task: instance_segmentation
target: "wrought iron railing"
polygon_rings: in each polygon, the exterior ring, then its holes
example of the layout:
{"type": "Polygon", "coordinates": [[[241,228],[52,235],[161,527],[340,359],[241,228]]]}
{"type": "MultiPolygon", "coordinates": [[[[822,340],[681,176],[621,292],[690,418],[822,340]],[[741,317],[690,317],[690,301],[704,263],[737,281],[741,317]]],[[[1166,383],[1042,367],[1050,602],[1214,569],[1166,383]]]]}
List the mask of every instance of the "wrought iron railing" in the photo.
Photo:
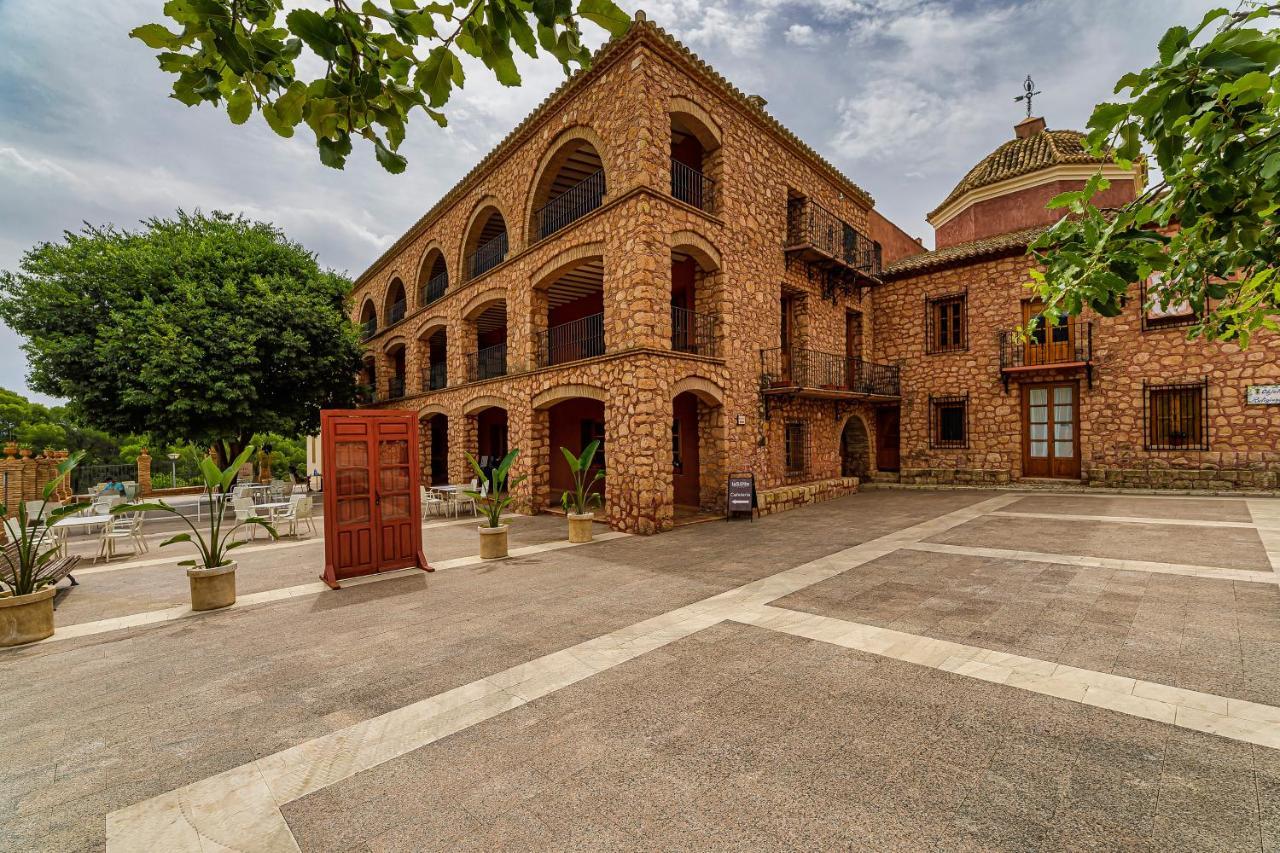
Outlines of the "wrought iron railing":
{"type": "Polygon", "coordinates": [[[796,198],[788,202],[787,248],[811,247],[853,269],[872,275],[879,275],[882,267],[882,254],[880,244],[863,234],[822,206],[806,198],[796,198]]]}
{"type": "Polygon", "coordinates": [[[397,399],[405,396],[406,381],[404,376],[396,376],[388,379],[388,399],[397,399]]]}
{"type": "Polygon", "coordinates": [[[672,306],[671,311],[672,332],[671,341],[672,349],[676,351],[716,357],[716,319],[714,315],[700,314],[680,307],[672,306]]]}
{"type": "Polygon", "coordinates": [[[406,311],[406,301],[402,299],[392,304],[388,316],[388,325],[394,324],[404,319],[406,311]]]}
{"type": "Polygon", "coordinates": [[[443,297],[447,289],[448,283],[448,273],[444,272],[430,279],[422,288],[421,305],[428,305],[438,300],[443,297]]]}
{"type": "Polygon", "coordinates": [[[671,162],[671,195],[679,200],[709,212],[713,209],[715,201],[715,182],[696,169],[673,158],[671,162]]]}
{"type": "Polygon", "coordinates": [[[1009,330],[1000,333],[1000,365],[1002,370],[1070,364],[1089,364],[1092,354],[1092,326],[1090,321],[1078,321],[1047,327],[1042,317],[1039,326],[1032,335],[1023,337],[1017,331],[1009,330]]]}
{"type": "Polygon", "coordinates": [[[599,313],[553,327],[538,334],[538,367],[544,367],[602,355],[605,351],[604,315],[599,313]]]}
{"type": "Polygon", "coordinates": [[[534,213],[534,223],[539,239],[545,238],[601,206],[605,193],[605,174],[603,170],[599,170],[564,192],[552,199],[534,213]]]}
{"type": "Polygon", "coordinates": [[[897,365],[872,362],[856,357],[801,348],[761,350],[762,381],[765,389],[804,389],[838,391],[879,396],[900,396],[900,371],[897,365]]]}
{"type": "Polygon", "coordinates": [[[362,340],[366,340],[376,334],[377,330],[377,322],[376,318],[371,318],[361,324],[361,336],[362,340]]]}
{"type": "Polygon", "coordinates": [[[447,364],[442,360],[437,362],[429,364],[423,371],[423,387],[425,391],[439,390],[445,388],[447,384],[447,364]]]}
{"type": "Polygon", "coordinates": [[[507,348],[505,343],[492,346],[467,354],[467,382],[473,382],[503,376],[507,374],[507,348]]]}
{"type": "Polygon", "coordinates": [[[470,277],[474,278],[488,271],[503,262],[508,251],[509,245],[507,233],[504,231],[481,245],[468,259],[467,266],[470,271],[470,277]]]}

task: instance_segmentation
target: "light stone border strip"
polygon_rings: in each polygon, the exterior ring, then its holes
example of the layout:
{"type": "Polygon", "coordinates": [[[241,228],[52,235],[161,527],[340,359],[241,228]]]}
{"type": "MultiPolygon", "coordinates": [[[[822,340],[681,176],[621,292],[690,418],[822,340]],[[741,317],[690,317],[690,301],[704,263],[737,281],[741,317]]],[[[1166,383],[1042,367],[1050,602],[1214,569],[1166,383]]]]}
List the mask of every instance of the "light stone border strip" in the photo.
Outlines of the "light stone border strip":
{"type": "Polygon", "coordinates": [[[934,553],[1066,565],[1075,567],[1165,574],[1209,579],[1274,585],[1280,583],[1280,576],[1264,570],[1247,570],[1135,560],[979,547],[927,542],[907,544],[906,549],[934,553]]]}
{"type": "Polygon", "coordinates": [[[1280,574],[1280,500],[1250,499],[1245,503],[1256,525],[1268,558],[1274,572],[1280,574]]]}
{"type": "Polygon", "coordinates": [[[1043,512],[997,511],[989,514],[998,517],[1076,521],[1107,522],[1129,524],[1223,528],[1256,529],[1256,525],[1249,522],[1242,522],[1196,519],[1181,519],[1123,516],[1075,514],[1043,512]]]}
{"type": "Polygon", "coordinates": [[[739,610],[731,618],[754,626],[1055,697],[1280,750],[1280,708],[1213,695],[1057,663],[799,611],[767,606],[739,610]]]}
{"type": "MultiPolygon", "coordinates": [[[[322,582],[310,583],[241,595],[231,607],[210,611],[194,611],[183,605],[58,627],[52,636],[31,645],[35,646],[127,629],[153,625],[182,619],[207,616],[258,605],[328,592],[330,588],[322,582]]],[[[570,543],[566,539],[510,549],[509,557],[516,558],[592,543],[570,543]]],[[[342,582],[344,587],[383,581],[420,573],[420,568],[411,568],[350,579],[342,582]]],[[[444,570],[474,565],[486,562],[477,555],[432,562],[433,569],[444,570]]],[[[594,535],[593,542],[605,542],[631,536],[626,532],[610,531],[594,535]]]]}

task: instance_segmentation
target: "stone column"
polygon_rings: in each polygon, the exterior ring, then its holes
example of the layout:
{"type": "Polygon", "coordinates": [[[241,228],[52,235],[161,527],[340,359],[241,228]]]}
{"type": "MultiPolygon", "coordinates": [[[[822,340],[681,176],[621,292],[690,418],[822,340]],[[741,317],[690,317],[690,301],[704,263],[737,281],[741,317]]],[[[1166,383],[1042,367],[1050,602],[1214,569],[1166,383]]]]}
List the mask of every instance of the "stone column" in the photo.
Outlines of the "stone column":
{"type": "MultiPolygon", "coordinates": [[[[548,441],[545,416],[540,431],[535,422],[535,414],[527,400],[513,402],[512,408],[508,408],[508,444],[510,449],[519,449],[520,453],[508,476],[515,477],[527,475],[525,480],[512,492],[516,500],[512,508],[520,513],[534,513],[541,507],[535,497],[537,491],[535,487],[540,480],[537,473],[543,469],[550,470],[545,461],[548,441]]],[[[547,479],[543,474],[541,481],[547,479]]]]}
{"type": "Polygon", "coordinates": [[[607,237],[604,261],[604,309],[605,343],[607,350],[614,351],[627,347],[670,349],[670,254],[665,237],[658,225],[653,200],[645,196],[634,197],[614,220],[617,224],[607,237]]]}
{"type": "Polygon", "coordinates": [[[665,385],[659,381],[657,367],[646,360],[628,364],[605,406],[605,436],[607,459],[606,510],[611,526],[629,532],[648,534],[671,528],[673,521],[673,479],[670,458],[672,404],[665,385]]]}
{"type": "Polygon", "coordinates": [[[148,451],[144,446],[136,460],[138,491],[138,496],[146,496],[152,494],[151,465],[151,458],[148,451]]]}

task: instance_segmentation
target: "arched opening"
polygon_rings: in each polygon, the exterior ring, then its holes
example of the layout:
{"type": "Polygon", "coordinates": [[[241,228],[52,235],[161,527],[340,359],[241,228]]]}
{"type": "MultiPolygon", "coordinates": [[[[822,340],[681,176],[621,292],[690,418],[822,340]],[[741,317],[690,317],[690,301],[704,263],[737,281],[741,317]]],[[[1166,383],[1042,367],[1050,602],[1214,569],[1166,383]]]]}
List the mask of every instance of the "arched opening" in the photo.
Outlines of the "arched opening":
{"type": "Polygon", "coordinates": [[[701,119],[690,113],[672,112],[671,120],[671,193],[676,199],[709,212],[716,209],[716,187],[720,169],[720,147],[718,134],[701,119]]]}
{"type": "Polygon", "coordinates": [[[465,318],[475,348],[467,353],[467,382],[481,381],[506,375],[507,371],[507,308],[505,299],[498,298],[478,306],[465,318]]]}
{"type": "Polygon", "coordinates": [[[422,386],[424,391],[431,391],[443,389],[447,386],[447,329],[441,325],[425,337],[422,342],[426,356],[422,366],[422,386]]]}
{"type": "Polygon", "coordinates": [[[390,377],[388,381],[388,399],[396,399],[404,397],[406,392],[405,374],[406,370],[406,347],[402,342],[388,349],[386,354],[388,362],[390,377]]]}
{"type": "Polygon", "coordinates": [[[358,401],[367,404],[377,401],[377,373],[376,360],[372,354],[366,354],[363,360],[362,367],[358,377],[358,401]]]}
{"type": "Polygon", "coordinates": [[[495,405],[472,412],[469,416],[473,422],[474,445],[470,451],[487,475],[502,461],[508,451],[509,427],[508,409],[495,405]]]}
{"type": "Polygon", "coordinates": [[[404,318],[407,310],[406,293],[403,282],[398,277],[393,279],[388,289],[386,300],[385,313],[388,325],[393,325],[404,318]]]}
{"type": "Polygon", "coordinates": [[[448,417],[444,413],[434,412],[423,415],[420,419],[420,457],[422,461],[422,475],[425,485],[446,485],[449,480],[448,467],[449,433],[448,417]]]}
{"type": "MultiPolygon", "coordinates": [[[[596,471],[603,471],[606,467],[605,411],[603,401],[589,398],[575,397],[559,401],[541,412],[534,412],[545,418],[548,438],[547,451],[549,458],[549,503],[557,507],[564,492],[573,488],[573,478],[568,462],[559,448],[565,448],[577,457],[592,440],[601,441],[587,479],[594,479],[596,471]]],[[[604,497],[606,486],[598,482],[593,488],[604,497]]]]}
{"type": "Polygon", "coordinates": [[[602,257],[596,256],[581,260],[533,292],[533,327],[536,331],[538,367],[544,367],[601,355],[605,352],[603,290],[604,267],[602,257]]]}
{"type": "Polygon", "coordinates": [[[464,261],[467,278],[471,279],[482,275],[500,264],[505,260],[510,244],[506,222],[501,212],[495,206],[489,206],[479,212],[474,220],[464,245],[464,261]]]}
{"type": "Polygon", "coordinates": [[[720,275],[714,261],[708,254],[693,247],[680,246],[673,249],[671,257],[671,345],[673,350],[714,357],[719,355],[720,275]]]}
{"type": "Polygon", "coordinates": [[[437,248],[433,248],[426,256],[420,269],[418,278],[419,304],[422,308],[429,305],[443,297],[448,288],[448,274],[446,261],[443,252],[437,248]]]}
{"type": "Polygon", "coordinates": [[[377,332],[378,324],[376,307],[371,299],[366,299],[361,311],[360,318],[361,335],[363,339],[367,339],[373,336],[377,332]]]}
{"type": "Polygon", "coordinates": [[[602,159],[594,146],[583,137],[567,140],[546,164],[534,189],[532,200],[533,212],[530,233],[535,241],[544,239],[601,206],[606,192],[606,180],[602,159]]]}
{"type": "Polygon", "coordinates": [[[709,512],[723,511],[721,492],[725,475],[723,404],[708,392],[700,390],[683,390],[674,396],[672,402],[671,453],[674,517],[677,522],[709,512]]]}
{"type": "Polygon", "coordinates": [[[841,440],[841,476],[867,478],[871,472],[871,444],[866,425],[860,416],[855,415],[848,418],[842,431],[841,440]]]}

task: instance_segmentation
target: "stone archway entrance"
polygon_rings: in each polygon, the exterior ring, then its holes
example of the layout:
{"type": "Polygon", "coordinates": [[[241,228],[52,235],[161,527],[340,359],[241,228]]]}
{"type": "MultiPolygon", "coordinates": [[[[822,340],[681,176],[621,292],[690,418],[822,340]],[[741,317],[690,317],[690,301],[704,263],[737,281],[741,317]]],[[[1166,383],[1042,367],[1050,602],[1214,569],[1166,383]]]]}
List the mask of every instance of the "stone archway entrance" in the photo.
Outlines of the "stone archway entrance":
{"type": "Polygon", "coordinates": [[[855,415],[848,418],[843,429],[841,437],[841,476],[867,478],[871,472],[871,444],[866,425],[860,416],[855,415]]]}
{"type": "Polygon", "coordinates": [[[422,479],[424,485],[443,485],[449,482],[448,460],[449,448],[449,431],[448,418],[445,414],[437,412],[424,415],[420,418],[420,432],[422,479]]]}
{"type": "Polygon", "coordinates": [[[723,406],[716,393],[701,386],[689,387],[690,380],[686,380],[682,391],[680,383],[673,389],[671,431],[672,497],[674,518],[676,522],[706,513],[723,511],[723,489],[725,476],[723,406]]]}

